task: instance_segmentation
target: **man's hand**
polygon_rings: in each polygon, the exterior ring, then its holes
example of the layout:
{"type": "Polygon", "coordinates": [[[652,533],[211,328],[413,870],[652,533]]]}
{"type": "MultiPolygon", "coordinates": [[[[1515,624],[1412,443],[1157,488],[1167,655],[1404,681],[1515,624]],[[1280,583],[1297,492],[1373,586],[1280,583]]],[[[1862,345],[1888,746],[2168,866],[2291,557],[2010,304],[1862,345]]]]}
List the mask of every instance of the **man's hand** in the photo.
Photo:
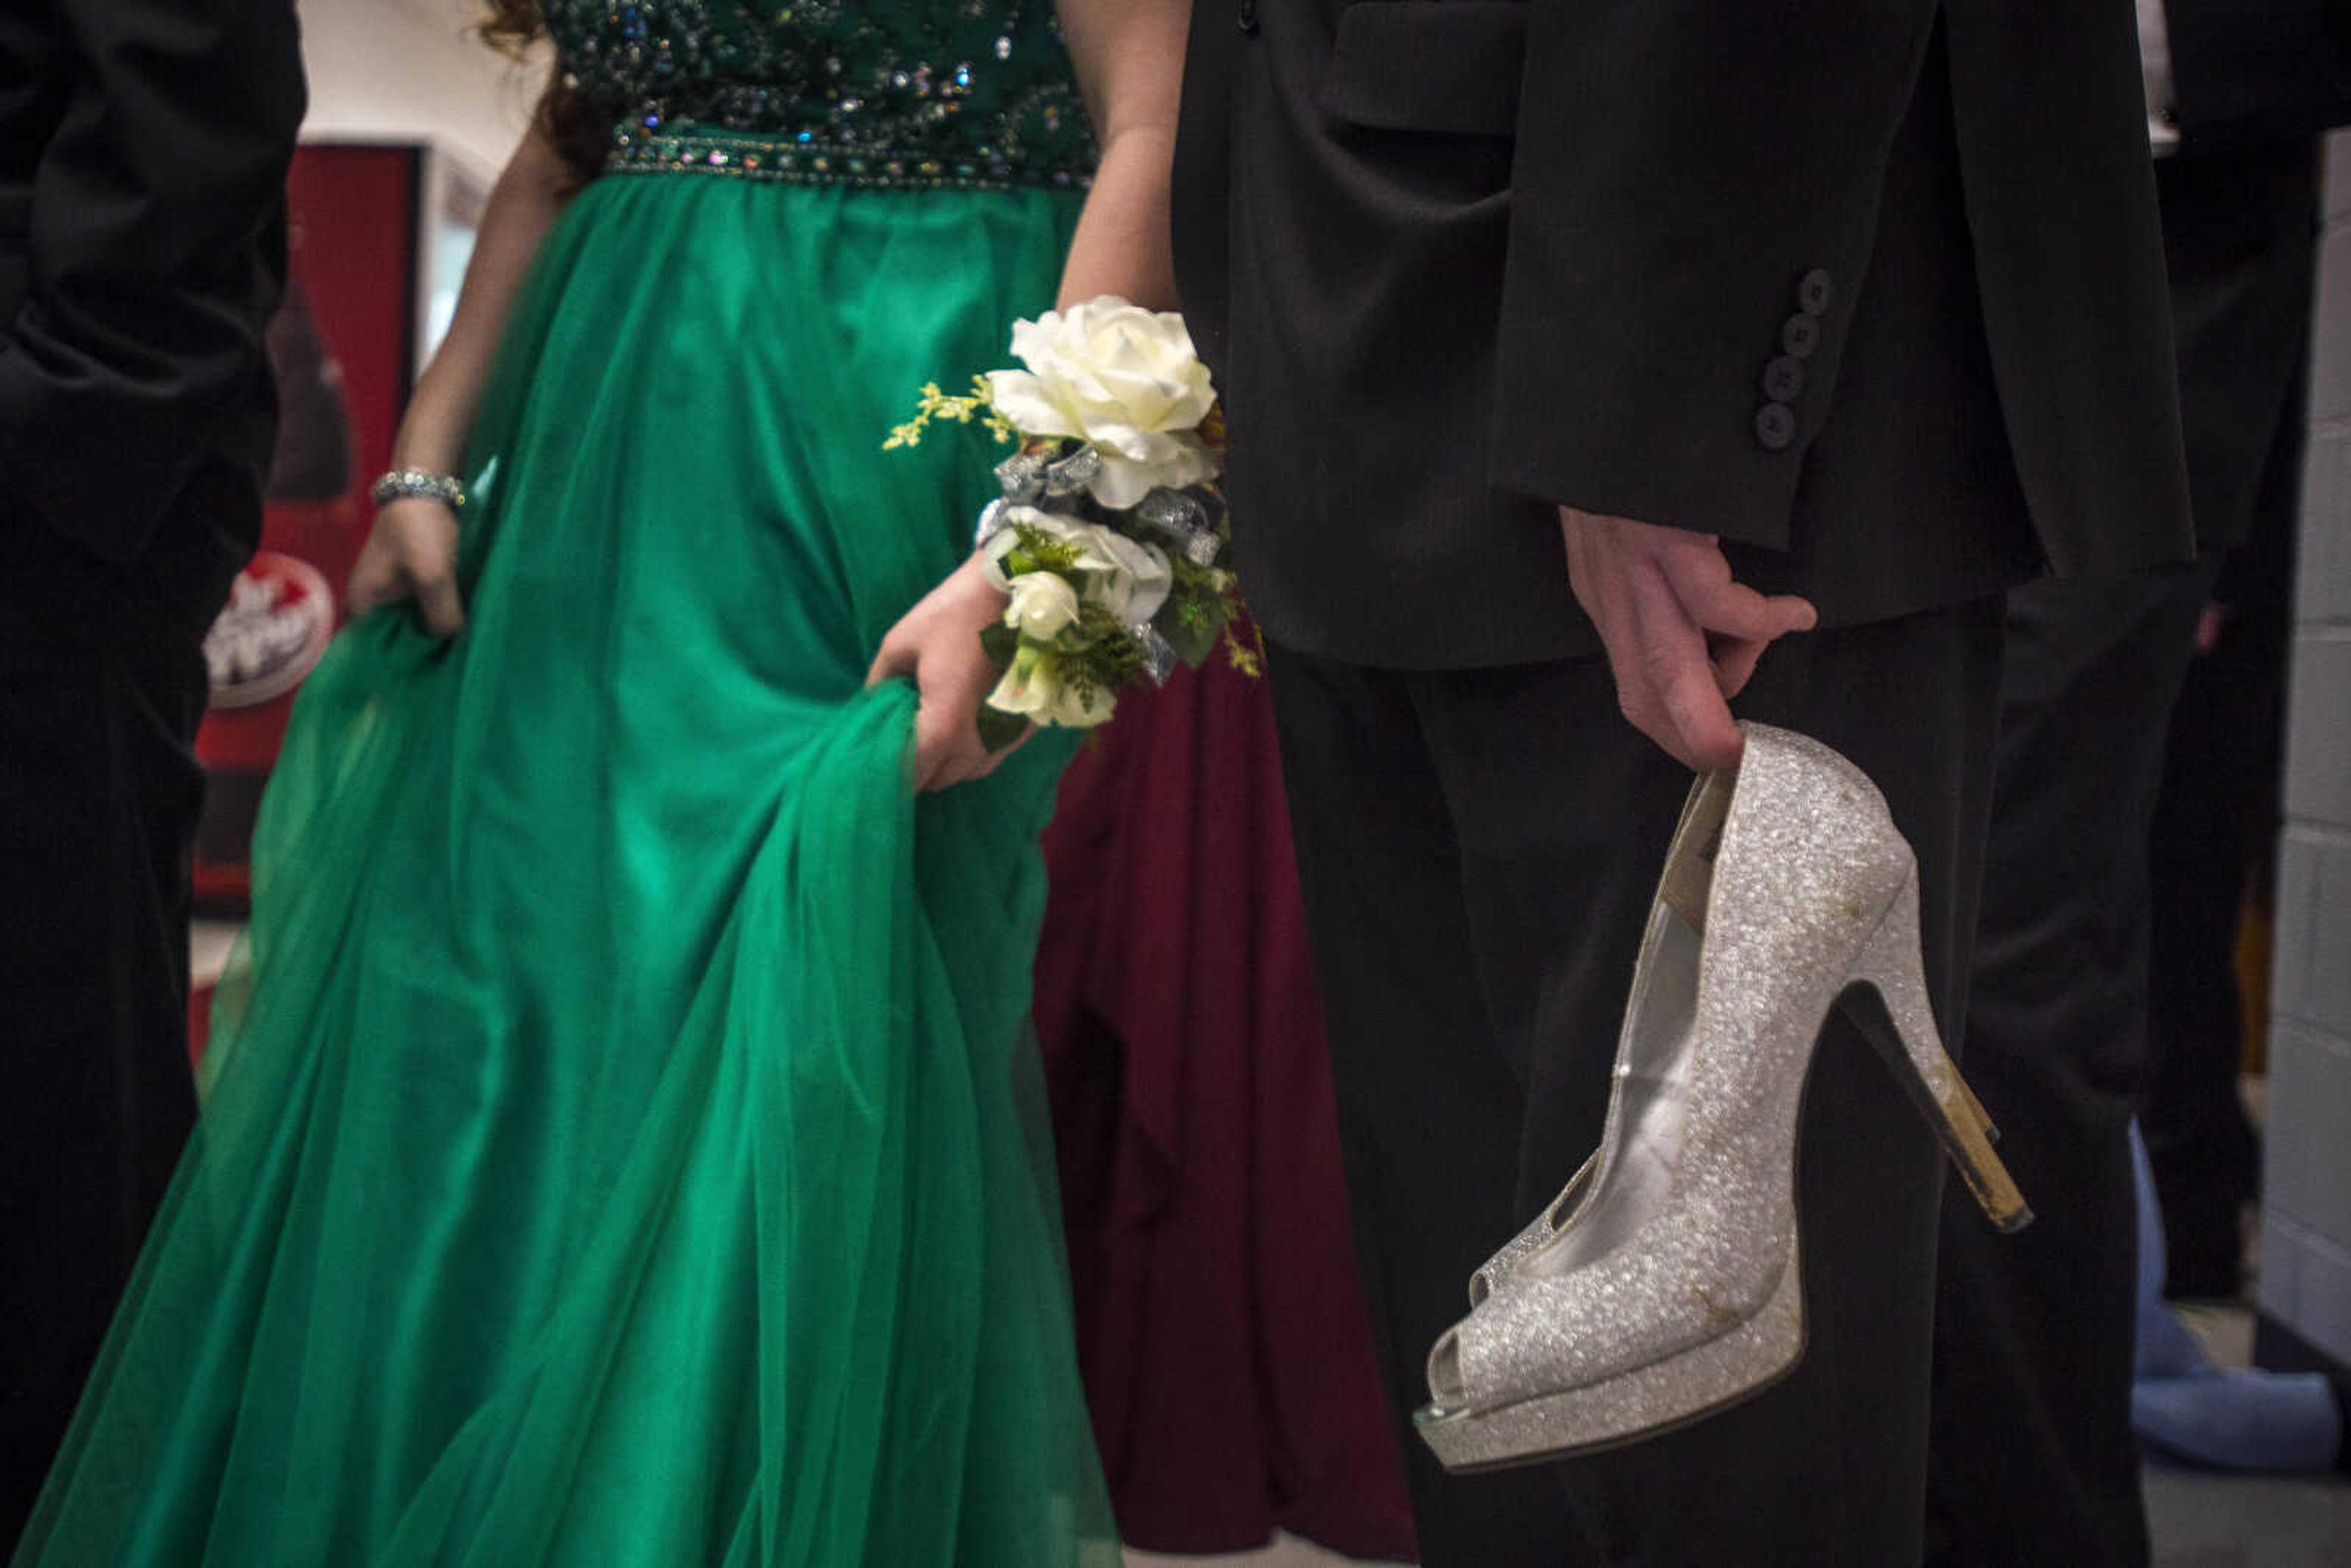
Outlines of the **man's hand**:
{"type": "Polygon", "coordinates": [[[1004,613],[1007,599],[986,578],[977,554],[906,612],[886,635],[867,679],[869,687],[892,678],[913,678],[919,691],[913,776],[917,790],[935,791],[987,776],[1022,741],[992,754],[977,728],[979,706],[1001,674],[981,647],[980,632],[1004,613]]]}
{"type": "Polygon", "coordinates": [[[382,507],[353,567],[346,596],[354,620],[382,605],[413,597],[426,625],[436,637],[451,638],[464,626],[465,615],[455,579],[459,528],[455,515],[441,502],[424,497],[402,497],[382,507]]]}
{"type": "Polygon", "coordinates": [[[1573,591],[1601,633],[1617,685],[1621,711],[1633,725],[1685,764],[1701,772],[1729,767],[1738,761],[1743,742],[1727,704],[1748,682],[1765,646],[1785,633],[1811,629],[1818,621],[1814,606],[1798,596],[1767,596],[1736,582],[1715,536],[1560,508],[1573,591]]]}

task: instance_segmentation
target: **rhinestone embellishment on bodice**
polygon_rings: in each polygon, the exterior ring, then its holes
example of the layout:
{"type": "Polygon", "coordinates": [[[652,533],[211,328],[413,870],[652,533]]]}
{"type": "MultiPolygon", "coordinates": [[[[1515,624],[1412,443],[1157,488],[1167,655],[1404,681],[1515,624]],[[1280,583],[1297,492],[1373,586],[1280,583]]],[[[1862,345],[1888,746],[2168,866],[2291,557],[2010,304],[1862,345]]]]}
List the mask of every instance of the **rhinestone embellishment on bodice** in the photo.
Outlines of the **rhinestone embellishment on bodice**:
{"type": "Polygon", "coordinates": [[[569,82],[614,125],[611,172],[677,167],[751,178],[886,185],[1081,185],[1094,165],[1094,143],[1048,0],[547,0],[547,18],[569,82]]]}

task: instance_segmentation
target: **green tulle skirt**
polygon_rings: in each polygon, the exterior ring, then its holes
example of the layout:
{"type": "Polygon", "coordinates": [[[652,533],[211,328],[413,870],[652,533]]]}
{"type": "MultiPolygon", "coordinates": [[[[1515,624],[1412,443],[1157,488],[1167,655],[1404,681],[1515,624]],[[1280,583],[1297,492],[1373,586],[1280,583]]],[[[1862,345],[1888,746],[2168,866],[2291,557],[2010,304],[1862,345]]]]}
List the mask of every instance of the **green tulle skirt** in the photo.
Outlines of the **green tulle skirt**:
{"type": "Polygon", "coordinates": [[[982,783],[916,799],[904,784],[913,693],[862,686],[883,632],[964,556],[994,454],[968,431],[881,451],[920,386],[1001,363],[1010,321],[1048,306],[1076,201],[1052,193],[863,193],[672,174],[605,180],[582,193],[546,243],[479,415],[464,538],[468,629],[443,645],[398,609],[351,627],[309,680],[263,813],[248,965],[220,999],[209,1103],[17,1561],[46,1565],[870,1564],[877,1568],[1044,1568],[1117,1560],[1073,1359],[1036,1067],[1024,1023],[1043,884],[1037,843],[1067,747],[1049,736],[982,783]]]}

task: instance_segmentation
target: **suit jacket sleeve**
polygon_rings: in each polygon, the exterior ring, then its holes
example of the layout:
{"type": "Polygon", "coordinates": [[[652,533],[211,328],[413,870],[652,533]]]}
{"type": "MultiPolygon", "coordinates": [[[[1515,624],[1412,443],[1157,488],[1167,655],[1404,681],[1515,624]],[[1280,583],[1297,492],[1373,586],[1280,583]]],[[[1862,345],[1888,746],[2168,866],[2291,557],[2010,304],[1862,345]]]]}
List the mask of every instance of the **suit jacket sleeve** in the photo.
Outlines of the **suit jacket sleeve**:
{"type": "Polygon", "coordinates": [[[2305,137],[2351,122],[2351,5],[2343,0],[2166,0],[2175,99],[2184,152],[2226,149],[2305,137]]]}
{"type": "Polygon", "coordinates": [[[1914,92],[1938,7],[1938,0],[1531,0],[1512,175],[1510,227],[1498,340],[1489,475],[1498,486],[1584,509],[1784,549],[1802,454],[1825,409],[1853,301],[1866,267],[1889,151],[1914,92]],[[1789,371],[1767,392],[1767,366],[1794,358],[1803,386],[1787,397],[1789,371]],[[1796,315],[1811,315],[1813,328],[1788,329],[1796,315]],[[1798,301],[1809,277],[1811,312],[1798,301]]]}
{"type": "Polygon", "coordinates": [[[264,329],[284,278],[284,181],[305,102],[292,0],[53,0],[58,62],[72,74],[62,115],[34,177],[29,291],[0,344],[0,485],[105,559],[135,560],[206,452],[267,398],[264,329]]]}

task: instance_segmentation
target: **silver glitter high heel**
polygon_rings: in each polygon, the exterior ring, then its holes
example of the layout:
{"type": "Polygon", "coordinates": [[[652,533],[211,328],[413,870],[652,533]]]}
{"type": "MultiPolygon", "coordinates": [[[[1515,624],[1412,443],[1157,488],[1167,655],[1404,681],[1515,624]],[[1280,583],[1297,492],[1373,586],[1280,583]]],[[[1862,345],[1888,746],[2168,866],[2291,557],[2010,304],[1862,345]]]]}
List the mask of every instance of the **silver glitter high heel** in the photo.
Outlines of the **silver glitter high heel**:
{"type": "Polygon", "coordinates": [[[1580,1210],[1591,1189],[1590,1180],[1600,1161],[1597,1151],[1575,1173],[1558,1197],[1532,1221],[1472,1274],[1468,1290],[1472,1309],[1482,1303],[1497,1286],[1520,1267],[1527,1258],[1549,1243],[1557,1231],[1564,1228],[1580,1210]]]}
{"type": "MultiPolygon", "coordinates": [[[[1702,926],[1706,889],[1701,868],[1710,864],[1719,842],[1699,844],[1691,832],[1693,820],[1703,821],[1705,833],[1719,839],[1726,800],[1736,774],[1714,775],[1695,784],[1687,797],[1667,857],[1668,875],[1660,894],[1693,929],[1702,926]]],[[[1601,1155],[1595,1150],[1552,1202],[1472,1275],[1468,1285],[1472,1308],[1480,1305],[1510,1273],[1548,1243],[1582,1212],[1601,1155]]],[[[1635,971],[1636,977],[1652,972],[1657,951],[1673,929],[1671,924],[1654,919],[1654,911],[1635,971]]],[[[2000,1133],[1965,1082],[1955,1079],[1966,1115],[1979,1125],[1987,1140],[1996,1142],[2000,1133]]],[[[1636,985],[1634,1010],[1637,1013],[1641,993],[1636,985]]],[[[1612,1121],[1618,1103],[1612,1097],[1612,1121]]]]}
{"type": "Polygon", "coordinates": [[[1793,1367],[1804,1346],[1793,1160],[1804,1083],[1824,1016],[1852,988],[1876,993],[1852,1015],[1912,1092],[1990,1218],[2011,1231],[2031,1216],[1991,1145],[1991,1126],[1939,1044],[1922,970],[1916,862],[1873,784],[1840,755],[1798,734],[1750,724],[1741,765],[1698,780],[1685,808],[1649,920],[1620,1041],[1605,1133],[1593,1164],[1472,1281],[1473,1312],[1437,1343],[1428,1361],[1432,1404],[1416,1417],[1422,1437],[1449,1469],[1489,1469],[1608,1448],[1694,1421],[1760,1391],[1793,1367]]]}
{"type": "MultiPolygon", "coordinates": [[[[1565,1187],[1539,1215],[1473,1274],[1468,1286],[1470,1306],[1479,1307],[1502,1280],[1544,1246],[1582,1210],[1601,1156],[1596,1150],[1570,1179],[1565,1187]]],[[[1731,775],[1699,780],[1687,795],[1667,858],[1670,874],[1659,895],[1680,904],[1696,904],[1687,917],[1693,925],[1702,921],[1704,887],[1688,887],[1689,872],[1672,876],[1672,868],[1687,868],[1709,863],[1715,845],[1698,843],[1692,832],[1692,821],[1703,818],[1707,836],[1719,835],[1723,815],[1719,800],[1727,799],[1731,775]]],[[[1668,925],[1655,919],[1653,915],[1636,966],[1636,977],[1649,973],[1668,925]]],[[[1636,982],[1633,1010],[1637,1012],[1642,991],[1636,982]]],[[[1616,1103],[1612,1097],[1612,1120],[1616,1103]]]]}

